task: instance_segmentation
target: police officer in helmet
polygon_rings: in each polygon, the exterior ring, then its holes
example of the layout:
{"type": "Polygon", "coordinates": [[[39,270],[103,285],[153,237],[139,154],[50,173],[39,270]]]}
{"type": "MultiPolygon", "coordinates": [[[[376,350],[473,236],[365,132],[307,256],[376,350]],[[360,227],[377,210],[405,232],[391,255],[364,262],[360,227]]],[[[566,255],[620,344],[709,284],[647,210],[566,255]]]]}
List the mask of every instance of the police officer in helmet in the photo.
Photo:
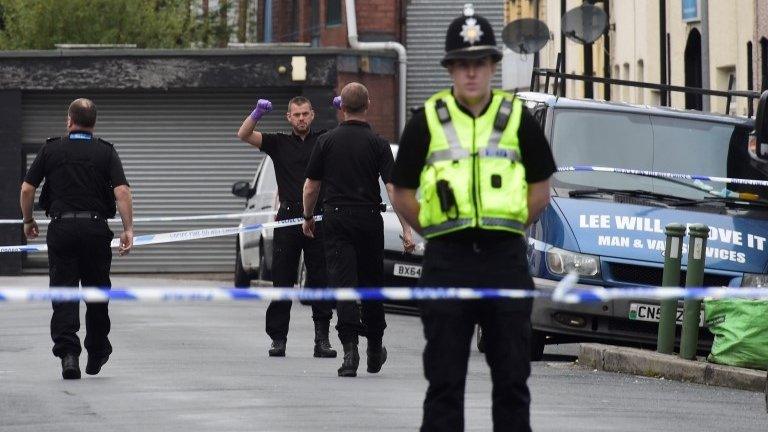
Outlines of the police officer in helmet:
{"type": "MultiPolygon", "coordinates": [[[[548,144],[539,126],[520,100],[510,93],[491,89],[491,81],[501,57],[491,25],[469,7],[448,26],[445,43],[446,53],[441,63],[449,73],[453,86],[430,97],[411,119],[403,132],[392,179],[395,189],[393,203],[410,225],[428,239],[420,285],[432,287],[495,287],[533,289],[534,285],[528,270],[524,232],[549,202],[549,179],[556,169],[548,144]]],[[[423,360],[428,387],[423,410],[422,431],[462,431],[464,426],[463,407],[467,366],[475,324],[479,323],[485,335],[485,353],[493,381],[492,414],[495,431],[529,431],[530,396],[526,381],[530,373],[530,300],[488,300],[468,301],[450,300],[423,302],[421,308],[426,344],[423,360]]]]}
{"type": "MultiPolygon", "coordinates": [[[[93,135],[97,114],[95,103],[87,99],[77,99],[69,105],[67,121],[67,135],[48,139],[42,147],[28,171],[21,187],[20,203],[24,221],[24,231],[27,238],[34,239],[39,235],[38,226],[33,216],[33,203],[36,189],[45,178],[40,197],[41,205],[51,219],[47,234],[50,287],[89,287],[110,288],[111,244],[113,233],[106,222],[119,210],[123,225],[118,254],[122,256],[129,253],[133,245],[133,216],[131,192],[119,157],[112,144],[93,135]]],[[[80,327],[79,302],[53,302],[53,314],[50,327],[54,345],[52,354],[61,358],[63,379],[80,379],[79,356],[82,350],[77,333],[80,327]]],[[[110,322],[107,303],[88,303],[85,318],[87,332],[84,345],[89,354],[85,372],[91,375],[97,375],[113,351],[109,340],[110,322]]]]}

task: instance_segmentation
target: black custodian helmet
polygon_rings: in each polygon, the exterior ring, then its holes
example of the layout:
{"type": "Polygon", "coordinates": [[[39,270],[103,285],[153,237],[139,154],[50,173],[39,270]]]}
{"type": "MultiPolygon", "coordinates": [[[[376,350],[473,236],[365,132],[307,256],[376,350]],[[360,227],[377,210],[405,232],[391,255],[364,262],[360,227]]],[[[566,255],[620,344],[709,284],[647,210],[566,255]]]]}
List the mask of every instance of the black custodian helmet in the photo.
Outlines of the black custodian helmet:
{"type": "Polygon", "coordinates": [[[454,19],[449,26],[446,34],[445,45],[445,54],[441,62],[442,66],[446,67],[449,62],[455,59],[476,59],[490,57],[496,62],[501,60],[502,54],[497,45],[493,29],[487,19],[474,13],[474,9],[470,3],[464,6],[463,16],[454,19]]]}

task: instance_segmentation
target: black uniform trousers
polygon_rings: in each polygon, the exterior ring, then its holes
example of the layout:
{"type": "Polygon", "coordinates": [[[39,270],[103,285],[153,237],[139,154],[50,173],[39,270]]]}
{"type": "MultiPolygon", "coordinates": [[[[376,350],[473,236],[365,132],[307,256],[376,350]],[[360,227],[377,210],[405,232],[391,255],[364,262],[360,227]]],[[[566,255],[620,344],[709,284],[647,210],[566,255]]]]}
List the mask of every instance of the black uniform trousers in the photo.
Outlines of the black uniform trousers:
{"type": "MultiPolygon", "coordinates": [[[[300,256],[303,250],[307,274],[306,287],[311,288],[325,288],[327,283],[325,259],[322,244],[322,230],[319,223],[315,239],[304,236],[300,225],[278,228],[274,230],[274,241],[272,274],[274,287],[293,287],[297,280],[298,269],[300,256]]],[[[266,314],[266,332],[274,340],[286,340],[289,328],[291,301],[272,301],[268,307],[266,314]]],[[[332,315],[332,302],[312,302],[312,317],[314,322],[330,322],[332,315]]],[[[302,217],[302,207],[297,203],[281,203],[275,220],[284,220],[302,217]]]]}
{"type": "MultiPolygon", "coordinates": [[[[383,280],[383,256],[384,246],[383,223],[379,207],[339,207],[325,206],[322,224],[324,228],[324,242],[329,283],[329,287],[381,287],[383,280]]],[[[363,301],[360,308],[356,301],[338,301],[337,306],[338,323],[336,327],[341,343],[358,343],[360,335],[366,336],[370,343],[376,344],[381,342],[386,324],[382,302],[363,301]]]]}
{"type": "MultiPolygon", "coordinates": [[[[112,256],[110,245],[113,235],[104,219],[78,218],[80,219],[55,219],[50,223],[47,234],[50,287],[88,287],[111,288],[111,283],[109,276],[112,256]]],[[[79,302],[53,302],[53,313],[50,327],[52,339],[54,343],[53,352],[55,356],[62,357],[68,354],[81,355],[81,346],[77,333],[80,328],[79,302]]],[[[112,348],[108,338],[111,325],[108,313],[108,303],[87,303],[85,347],[91,356],[102,356],[111,354],[112,348]]]]}
{"type": "MultiPolygon", "coordinates": [[[[481,324],[485,339],[485,356],[491,371],[492,385],[492,417],[495,431],[530,431],[529,418],[530,396],[526,381],[530,374],[530,300],[492,300],[458,301],[425,301],[420,304],[426,344],[423,356],[425,376],[429,384],[424,404],[422,432],[434,431],[447,432],[464,430],[464,398],[466,377],[471,344],[476,323],[481,324]]],[[[523,237],[511,235],[500,240],[479,242],[432,239],[427,243],[420,286],[427,287],[479,287],[534,288],[527,266],[526,247],[523,237]]]]}

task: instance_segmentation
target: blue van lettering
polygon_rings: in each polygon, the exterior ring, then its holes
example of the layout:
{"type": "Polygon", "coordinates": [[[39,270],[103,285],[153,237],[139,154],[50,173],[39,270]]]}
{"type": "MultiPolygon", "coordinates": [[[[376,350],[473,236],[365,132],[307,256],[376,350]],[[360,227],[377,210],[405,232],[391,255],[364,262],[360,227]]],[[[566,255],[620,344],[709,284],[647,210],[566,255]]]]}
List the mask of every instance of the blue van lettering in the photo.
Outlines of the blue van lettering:
{"type": "Polygon", "coordinates": [[[665,241],[662,240],[650,239],[645,240],[647,241],[648,249],[653,250],[657,250],[664,251],[665,249],[665,241]]]}
{"type": "Polygon", "coordinates": [[[610,228],[610,215],[585,215],[581,214],[583,215],[579,215],[579,228],[603,228],[605,229],[610,228]]]}
{"type": "Polygon", "coordinates": [[[747,237],[747,243],[748,247],[753,248],[757,248],[757,249],[762,251],[764,248],[764,243],[766,239],[767,238],[759,236],[752,234],[748,234],[747,237]]]}
{"type": "Polygon", "coordinates": [[[612,246],[625,247],[629,247],[630,243],[630,237],[610,236],[598,236],[598,245],[603,246],[612,246]]]}
{"type": "Polygon", "coordinates": [[[629,230],[656,233],[663,233],[662,224],[659,219],[646,218],[640,217],[620,216],[616,216],[615,219],[617,229],[629,230]]]}

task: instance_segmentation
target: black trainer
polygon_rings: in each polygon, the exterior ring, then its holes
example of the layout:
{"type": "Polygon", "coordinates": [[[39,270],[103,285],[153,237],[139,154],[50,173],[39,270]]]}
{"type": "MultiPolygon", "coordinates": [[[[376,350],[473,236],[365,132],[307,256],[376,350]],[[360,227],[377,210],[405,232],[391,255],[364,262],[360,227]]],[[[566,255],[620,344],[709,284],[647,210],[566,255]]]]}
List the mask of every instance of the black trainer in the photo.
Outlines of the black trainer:
{"type": "Polygon", "coordinates": [[[269,350],[269,357],[285,357],[286,351],[286,340],[273,340],[271,347],[269,350]]]}
{"type": "Polygon", "coordinates": [[[100,371],[104,364],[106,364],[109,358],[109,355],[93,356],[89,354],[85,372],[90,375],[97,375],[100,371]]]}
{"type": "Polygon", "coordinates": [[[358,347],[356,343],[347,343],[343,344],[344,354],[343,362],[341,366],[338,370],[338,377],[356,377],[360,358],[359,359],[358,347]]]}
{"type": "Polygon", "coordinates": [[[63,379],[67,380],[74,379],[81,379],[81,373],[79,365],[79,357],[73,354],[67,354],[61,358],[62,368],[62,375],[63,379]]]}

